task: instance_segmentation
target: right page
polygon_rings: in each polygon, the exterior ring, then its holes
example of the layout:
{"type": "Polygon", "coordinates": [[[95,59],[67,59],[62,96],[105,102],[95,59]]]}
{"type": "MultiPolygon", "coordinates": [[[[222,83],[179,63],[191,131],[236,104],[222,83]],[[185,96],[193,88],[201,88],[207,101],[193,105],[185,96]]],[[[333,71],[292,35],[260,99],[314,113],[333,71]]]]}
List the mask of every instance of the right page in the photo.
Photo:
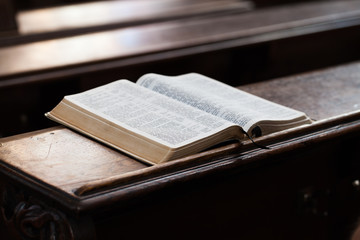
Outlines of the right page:
{"type": "Polygon", "coordinates": [[[222,118],[239,125],[250,135],[255,136],[267,134],[298,126],[307,123],[312,122],[304,113],[269,101],[245,92],[220,82],[197,73],[190,73],[188,74],[173,77],[154,74],[146,74],[138,80],[137,84],[202,110],[222,118]]]}

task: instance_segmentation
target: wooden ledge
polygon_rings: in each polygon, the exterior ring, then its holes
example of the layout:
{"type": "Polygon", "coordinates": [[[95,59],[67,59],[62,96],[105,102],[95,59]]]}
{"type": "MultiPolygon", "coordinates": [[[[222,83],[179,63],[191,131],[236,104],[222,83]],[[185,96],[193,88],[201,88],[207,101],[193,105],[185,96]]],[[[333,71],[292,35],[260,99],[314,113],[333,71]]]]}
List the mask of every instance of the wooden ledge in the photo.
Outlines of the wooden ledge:
{"type": "Polygon", "coordinates": [[[161,189],[175,183],[189,181],[200,177],[238,168],[244,168],[265,163],[266,159],[293,151],[297,151],[310,145],[360,133],[360,62],[274,80],[239,87],[275,102],[306,112],[311,118],[316,119],[314,123],[285,131],[258,138],[257,143],[269,146],[270,150],[258,149],[247,140],[241,144],[233,143],[208,150],[198,154],[155,166],[149,166],[121,153],[63,127],[56,128],[0,139],[0,171],[10,178],[15,176],[30,188],[46,189],[47,195],[57,201],[63,201],[71,209],[84,210],[100,206],[110,198],[114,201],[124,201],[132,197],[161,189]]]}
{"type": "MultiPolygon", "coordinates": [[[[352,113],[321,121],[315,122],[312,124],[266,136],[256,139],[256,142],[270,148],[271,149],[260,149],[253,145],[251,141],[246,141],[242,143],[233,143],[169,162],[162,164],[123,174],[115,175],[108,178],[89,182],[76,189],[72,189],[74,194],[81,197],[107,192],[117,191],[123,189],[128,189],[136,185],[140,185],[144,184],[149,185],[153,183],[159,184],[158,180],[163,178],[175,180],[180,175],[182,179],[186,174],[186,177],[198,178],[206,172],[210,172],[217,168],[230,168],[260,160],[278,154],[283,154],[289,151],[301,148],[311,143],[312,144],[333,138],[340,134],[342,135],[357,131],[360,131],[360,110],[352,113]]],[[[155,186],[158,188],[164,187],[162,186],[155,186]]]]}

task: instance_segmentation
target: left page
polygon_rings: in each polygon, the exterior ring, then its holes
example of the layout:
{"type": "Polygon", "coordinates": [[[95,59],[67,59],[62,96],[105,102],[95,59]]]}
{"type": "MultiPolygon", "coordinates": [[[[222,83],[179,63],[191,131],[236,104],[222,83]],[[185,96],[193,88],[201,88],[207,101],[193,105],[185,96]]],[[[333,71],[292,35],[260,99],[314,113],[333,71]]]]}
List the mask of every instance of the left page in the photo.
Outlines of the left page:
{"type": "Polygon", "coordinates": [[[83,132],[111,145],[119,148],[138,157],[142,152],[147,155],[154,149],[156,149],[155,145],[160,145],[165,146],[169,149],[174,149],[183,147],[192,143],[216,134],[224,130],[233,125],[229,122],[152,91],[141,87],[127,80],[121,80],[78,94],[65,97],[60,106],[56,108],[48,114],[49,117],[60,122],[83,132]],[[127,134],[125,136],[120,132],[116,135],[118,129],[127,134]],[[147,142],[150,147],[145,151],[147,142]]]}

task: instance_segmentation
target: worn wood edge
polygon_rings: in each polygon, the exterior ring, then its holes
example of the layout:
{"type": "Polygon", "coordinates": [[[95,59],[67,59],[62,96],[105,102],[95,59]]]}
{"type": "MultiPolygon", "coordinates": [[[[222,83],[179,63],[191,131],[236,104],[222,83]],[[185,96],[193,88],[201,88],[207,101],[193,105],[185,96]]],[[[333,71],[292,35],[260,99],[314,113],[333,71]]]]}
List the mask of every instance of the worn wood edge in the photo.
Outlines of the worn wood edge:
{"type": "Polygon", "coordinates": [[[3,142],[7,142],[15,140],[22,138],[25,138],[40,134],[44,133],[58,130],[64,128],[63,126],[54,126],[49,128],[37,130],[29,132],[19,134],[11,136],[0,138],[0,145],[3,142]]]}
{"type": "MultiPolygon", "coordinates": [[[[163,175],[163,173],[172,174],[172,172],[182,171],[187,168],[194,167],[205,163],[208,164],[213,161],[217,161],[222,158],[232,156],[238,154],[246,155],[250,151],[260,152],[265,150],[259,149],[248,140],[240,143],[233,143],[186,157],[164,163],[146,168],[100,180],[93,181],[73,190],[74,194],[80,197],[86,196],[114,188],[125,187],[139,181],[145,181],[148,179],[152,179],[163,175]]],[[[360,111],[355,111],[350,113],[327,119],[313,122],[312,124],[302,126],[261,137],[255,140],[257,143],[272,148],[280,144],[295,142],[313,135],[321,134],[321,131],[327,130],[332,127],[340,126],[348,122],[354,121],[360,118],[360,111]]]]}
{"type": "Polygon", "coordinates": [[[60,76],[65,77],[71,75],[79,75],[85,72],[92,72],[128,66],[135,63],[140,64],[147,63],[151,61],[162,61],[166,59],[199,54],[212,51],[217,51],[247,45],[252,45],[277,40],[312,34],[358,26],[360,23],[360,10],[355,10],[342,13],[325,15],[317,17],[318,21],[314,23],[300,20],[295,21],[291,24],[285,23],[277,24],[273,30],[274,26],[270,26],[265,32],[253,32],[247,36],[232,36],[225,40],[217,39],[211,42],[200,44],[194,44],[191,46],[180,46],[158,52],[157,51],[131,55],[125,57],[121,57],[113,59],[104,59],[105,61],[76,64],[69,69],[65,69],[60,66],[55,68],[50,72],[46,69],[36,70],[25,73],[31,73],[34,75],[27,76],[23,73],[0,76],[0,87],[3,88],[16,86],[22,84],[26,84],[55,79],[60,76]],[[339,14],[342,18],[336,18],[339,14]],[[305,23],[305,26],[298,23],[305,23]],[[285,29],[280,27],[285,25],[285,29]]]}
{"type": "Polygon", "coordinates": [[[169,167],[174,171],[182,169],[186,163],[186,167],[190,167],[190,165],[195,165],[202,162],[209,161],[216,158],[233,153],[234,152],[241,147],[241,143],[237,142],[224,146],[206,151],[182,158],[164,163],[157,165],[150,166],[146,168],[119,175],[113,176],[109,178],[98,180],[85,184],[78,188],[73,190],[74,194],[78,196],[85,196],[102,190],[114,186],[130,184],[139,180],[142,180],[148,176],[151,177],[161,176],[169,167]]]}
{"type": "Polygon", "coordinates": [[[179,171],[170,173],[162,176],[136,182],[119,188],[115,188],[85,197],[79,202],[78,211],[85,211],[105,207],[110,202],[122,203],[122,206],[126,206],[128,200],[137,198],[156,191],[160,190],[178,183],[182,183],[229,170],[240,169],[247,169],[253,166],[257,167],[265,163],[269,163],[266,159],[281,154],[285,154],[291,151],[300,150],[305,147],[333,139],[338,136],[346,136],[355,132],[360,134],[360,120],[358,119],[351,122],[336,125],[329,129],[325,129],[314,134],[310,134],[287,141],[280,142],[272,145],[270,150],[264,150],[254,149],[250,151],[222,157],[216,160],[179,171]]]}
{"type": "MultiPolygon", "coordinates": [[[[240,146],[236,143],[224,146],[214,150],[210,150],[213,154],[206,152],[154,166],[144,169],[102,180],[103,181],[95,181],[85,185],[79,191],[80,195],[64,193],[64,191],[37,179],[21,171],[7,167],[2,170],[3,174],[21,184],[40,193],[46,192],[46,198],[51,199],[61,206],[77,212],[87,211],[99,207],[105,207],[111,198],[111,202],[121,202],[125,203],[129,199],[162,189],[173,184],[186,182],[221,171],[240,167],[245,168],[251,163],[256,165],[262,164],[258,160],[265,159],[270,156],[304,147],[308,145],[327,140],[337,136],[360,131],[360,111],[356,111],[351,113],[342,115],[328,119],[318,121],[304,127],[301,127],[258,138],[256,141],[260,144],[267,145],[272,148],[269,150],[259,149],[253,146],[250,141],[246,141],[240,146]]],[[[52,129],[59,129],[64,128],[63,126],[37,131],[38,133],[47,132],[52,129]]],[[[24,136],[33,135],[34,132],[21,135],[24,136]]],[[[7,140],[14,138],[8,137],[7,140]]]]}
{"type": "MultiPolygon", "coordinates": [[[[80,199],[72,195],[68,194],[61,189],[50,184],[40,179],[35,176],[30,172],[26,172],[2,160],[0,155],[0,172],[5,178],[18,185],[23,186],[27,189],[31,189],[35,191],[37,195],[41,195],[45,198],[49,198],[58,203],[59,206],[66,205],[68,208],[75,209],[78,204],[80,199]]],[[[60,131],[66,129],[64,126],[59,125],[54,127],[39,130],[30,132],[7,137],[0,138],[0,147],[5,143],[21,139],[27,138],[46,133],[50,133],[56,131],[60,131]]]]}
{"type": "Polygon", "coordinates": [[[45,199],[51,199],[52,202],[56,202],[59,207],[64,208],[68,208],[77,211],[79,203],[80,203],[80,199],[70,194],[66,194],[63,190],[56,187],[44,181],[39,179],[34,176],[23,171],[13,166],[1,161],[0,159],[2,167],[0,168],[0,172],[2,175],[2,179],[6,179],[12,184],[16,185],[24,190],[28,192],[33,191],[37,196],[41,196],[45,199]]]}

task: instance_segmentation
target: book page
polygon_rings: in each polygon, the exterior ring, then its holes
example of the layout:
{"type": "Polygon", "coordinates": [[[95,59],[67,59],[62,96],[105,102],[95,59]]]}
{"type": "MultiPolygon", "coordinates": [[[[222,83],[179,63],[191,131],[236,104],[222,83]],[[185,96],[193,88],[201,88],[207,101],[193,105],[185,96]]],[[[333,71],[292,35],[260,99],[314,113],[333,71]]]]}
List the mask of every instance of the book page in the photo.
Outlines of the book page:
{"type": "Polygon", "coordinates": [[[145,75],[138,80],[137,84],[172,98],[209,113],[227,120],[241,126],[245,131],[249,132],[256,123],[264,120],[269,121],[287,121],[302,117],[303,113],[295,110],[266,100],[240,90],[227,85],[215,80],[199,74],[193,73],[172,77],[155,74],[149,74],[145,75]]]}
{"type": "Polygon", "coordinates": [[[211,135],[232,125],[231,123],[200,110],[191,107],[185,104],[139,86],[126,80],[121,80],[82,93],[64,97],[69,101],[92,113],[105,119],[115,124],[123,127],[141,135],[171,147],[178,147],[211,135]]]}

